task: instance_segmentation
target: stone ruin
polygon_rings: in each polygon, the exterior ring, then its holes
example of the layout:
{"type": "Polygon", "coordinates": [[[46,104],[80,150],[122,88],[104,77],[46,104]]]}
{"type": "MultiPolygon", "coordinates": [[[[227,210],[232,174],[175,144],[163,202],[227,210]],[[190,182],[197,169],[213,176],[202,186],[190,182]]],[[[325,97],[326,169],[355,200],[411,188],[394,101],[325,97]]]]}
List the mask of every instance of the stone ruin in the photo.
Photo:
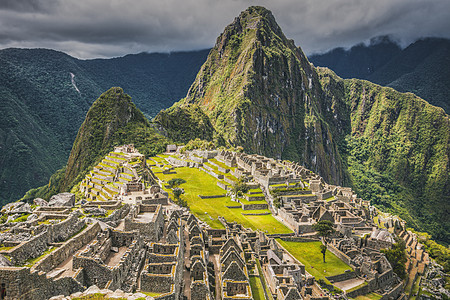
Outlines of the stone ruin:
{"type": "Polygon", "coordinates": [[[268,208],[294,230],[293,234],[271,236],[219,217],[224,229],[212,229],[188,211],[172,203],[147,164],[147,160],[131,144],[115,149],[85,177],[80,187],[85,199],[75,199],[74,194],[60,194],[50,200],[35,199],[35,207],[25,203],[16,203],[3,206],[2,214],[7,222],[0,225],[0,292],[3,299],[46,299],[52,296],[74,294],[95,286],[103,290],[120,290],[131,295],[136,292],[151,293],[155,299],[253,299],[250,280],[259,280],[276,299],[328,299],[329,295],[291,254],[284,249],[276,239],[299,241],[317,240],[312,225],[323,220],[332,221],[336,230],[327,248],[354,270],[326,278],[337,286],[347,280],[359,280],[365,284],[345,294],[350,298],[376,291],[385,299],[404,299],[403,286],[380,249],[389,248],[395,241],[393,232],[406,242],[409,256],[408,269],[414,281],[419,274],[430,278],[430,291],[439,290],[431,273],[426,273],[430,260],[415,235],[404,230],[404,226],[394,219],[385,221],[387,229],[379,229],[374,226],[373,217],[376,211],[350,189],[326,184],[320,176],[297,164],[256,155],[226,151],[187,151],[176,157],[165,158],[173,164],[199,168],[217,178],[221,175],[221,186],[226,192],[232,182],[225,175],[249,178],[252,189],[261,189],[262,193],[245,195],[247,201],[263,201],[268,208]]]}

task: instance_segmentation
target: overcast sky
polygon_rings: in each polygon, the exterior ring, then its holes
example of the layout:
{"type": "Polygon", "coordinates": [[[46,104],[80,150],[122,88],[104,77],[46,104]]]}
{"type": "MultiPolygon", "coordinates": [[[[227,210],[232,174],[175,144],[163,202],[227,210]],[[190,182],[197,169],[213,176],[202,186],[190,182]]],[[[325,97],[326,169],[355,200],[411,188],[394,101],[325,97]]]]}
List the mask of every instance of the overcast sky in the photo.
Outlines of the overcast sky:
{"type": "Polygon", "coordinates": [[[252,5],[261,5],[271,10],[287,37],[292,39],[308,54],[325,51],[338,46],[347,47],[380,35],[392,35],[404,45],[422,37],[434,36],[450,38],[450,0],[269,0],[261,1],[239,0],[0,0],[0,48],[16,47],[33,48],[49,48],[63,51],[78,58],[88,58],[122,56],[130,53],[149,52],[164,52],[210,48],[214,45],[216,38],[223,30],[241,11],[252,5]]]}

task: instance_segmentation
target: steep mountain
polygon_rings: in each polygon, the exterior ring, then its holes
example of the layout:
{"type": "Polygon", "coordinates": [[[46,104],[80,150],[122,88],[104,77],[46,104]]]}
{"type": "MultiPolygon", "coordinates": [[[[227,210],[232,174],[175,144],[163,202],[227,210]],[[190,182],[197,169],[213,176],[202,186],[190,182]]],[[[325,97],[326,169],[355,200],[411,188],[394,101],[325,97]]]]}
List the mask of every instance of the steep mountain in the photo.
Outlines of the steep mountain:
{"type": "Polygon", "coordinates": [[[198,70],[205,59],[208,51],[179,52],[168,54],[148,54],[144,53],[111,59],[79,60],[61,52],[42,49],[6,49],[0,51],[0,146],[0,204],[19,199],[28,189],[46,184],[50,175],[65,164],[80,125],[93,101],[104,91],[113,86],[124,86],[147,117],[153,117],[161,108],[168,107],[185,95],[198,70]]]}
{"type": "Polygon", "coordinates": [[[125,94],[122,88],[114,87],[102,94],[92,105],[86,115],[86,117],[79,130],[71,151],[66,167],[60,171],[56,172],[48,185],[28,192],[24,199],[27,200],[38,196],[46,198],[50,195],[60,191],[65,191],[69,190],[85,176],[90,167],[102,159],[108,152],[112,151],[114,146],[133,143],[140,153],[147,155],[153,155],[163,152],[168,142],[166,138],[157,133],[152,127],[150,123],[140,110],[136,108],[129,95],[125,94]]]}
{"type": "Polygon", "coordinates": [[[434,238],[443,241],[449,242],[450,224],[446,221],[450,208],[450,179],[450,125],[449,116],[440,108],[433,106],[411,93],[403,93],[362,80],[354,79],[342,79],[327,68],[317,68],[324,91],[330,99],[341,98],[350,109],[351,131],[347,133],[345,146],[342,153],[345,158],[352,185],[361,197],[384,209],[398,214],[407,221],[409,226],[424,229],[432,233],[434,238]]]}
{"type": "Polygon", "coordinates": [[[409,221],[409,225],[429,231],[439,240],[450,241],[448,226],[444,224],[448,213],[449,167],[449,146],[450,126],[448,116],[444,111],[409,93],[405,94],[358,79],[343,80],[327,69],[315,69],[297,46],[284,36],[271,13],[262,7],[250,7],[231,23],[219,37],[185,98],[157,115],[154,121],[161,125],[169,137],[182,142],[195,137],[209,137],[225,144],[243,146],[246,152],[254,152],[273,157],[295,160],[320,174],[329,182],[340,184],[350,183],[364,198],[372,200],[374,204],[397,213],[409,221]],[[199,120],[203,120],[201,130],[192,132],[199,120]]]}
{"type": "Polygon", "coordinates": [[[5,150],[0,153],[1,166],[0,189],[0,200],[4,203],[19,198],[30,188],[45,184],[48,180],[49,176],[64,164],[77,130],[73,127],[78,127],[91,103],[90,96],[96,94],[100,94],[99,88],[89,77],[84,70],[78,67],[73,58],[63,53],[50,50],[33,50],[8,49],[0,51],[0,109],[2,113],[0,133],[0,147],[5,150]],[[71,75],[75,74],[73,85],[71,75]],[[75,87],[82,89],[80,94],[75,87]]]}
{"type": "Polygon", "coordinates": [[[193,126],[187,125],[202,117],[192,117],[193,107],[201,107],[201,113],[208,117],[215,133],[228,144],[243,146],[245,151],[260,153],[272,157],[295,160],[320,173],[328,181],[342,184],[346,179],[344,168],[337,147],[338,140],[333,137],[339,137],[338,131],[349,125],[333,126],[325,120],[341,108],[326,109],[318,77],[301,50],[285,37],[270,11],[260,7],[250,7],[231,23],[218,38],[206,61],[201,68],[186,97],[172,107],[158,114],[155,120],[167,130],[169,137],[186,142],[189,138],[200,137],[197,133],[190,130],[193,126]],[[181,111],[185,111],[184,115],[190,116],[181,126],[169,127],[168,124],[176,124],[181,111]]]}
{"type": "Polygon", "coordinates": [[[354,78],[365,79],[375,83],[391,87],[402,92],[412,92],[434,105],[442,107],[446,112],[450,112],[450,40],[438,38],[427,38],[416,41],[403,50],[394,42],[385,37],[381,37],[373,40],[368,46],[361,44],[355,46],[348,50],[337,48],[323,54],[310,55],[309,59],[314,65],[328,67],[344,78],[354,78]]]}

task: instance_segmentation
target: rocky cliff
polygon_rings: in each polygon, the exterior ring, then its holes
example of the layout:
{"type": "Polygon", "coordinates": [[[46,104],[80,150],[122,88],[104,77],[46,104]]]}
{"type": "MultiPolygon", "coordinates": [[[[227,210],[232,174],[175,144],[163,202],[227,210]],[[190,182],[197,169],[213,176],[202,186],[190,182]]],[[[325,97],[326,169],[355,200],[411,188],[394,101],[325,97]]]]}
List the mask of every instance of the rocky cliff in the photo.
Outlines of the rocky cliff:
{"type": "Polygon", "coordinates": [[[196,137],[216,139],[232,146],[243,146],[245,151],[297,161],[321,175],[330,183],[352,185],[362,197],[387,210],[394,212],[409,221],[409,225],[430,231],[436,239],[449,241],[449,230],[446,219],[449,209],[449,144],[450,128],[448,116],[444,111],[409,93],[402,93],[361,80],[353,79],[343,80],[327,69],[316,69],[309,62],[299,47],[285,37],[270,11],[260,7],[250,7],[225,28],[198,74],[186,97],[169,109],[161,112],[155,119],[166,131],[168,136],[183,142],[196,137]],[[202,120],[202,130],[192,130],[198,120],[202,120]],[[180,116],[186,116],[180,123],[180,116]]]}
{"type": "Polygon", "coordinates": [[[170,137],[175,137],[181,131],[184,138],[179,140],[185,142],[190,138],[203,136],[189,130],[190,126],[171,127],[167,125],[180,114],[180,110],[185,110],[187,115],[192,115],[193,105],[202,109],[199,113],[208,116],[214,132],[229,145],[243,146],[245,151],[263,154],[271,157],[295,160],[320,173],[327,181],[340,184],[344,183],[346,178],[343,165],[333,133],[338,128],[332,128],[324,116],[324,96],[316,73],[301,50],[295,46],[294,42],[286,38],[269,10],[261,7],[250,7],[234,20],[219,37],[185,98],[171,108],[160,113],[154,120],[166,128],[170,137]]]}

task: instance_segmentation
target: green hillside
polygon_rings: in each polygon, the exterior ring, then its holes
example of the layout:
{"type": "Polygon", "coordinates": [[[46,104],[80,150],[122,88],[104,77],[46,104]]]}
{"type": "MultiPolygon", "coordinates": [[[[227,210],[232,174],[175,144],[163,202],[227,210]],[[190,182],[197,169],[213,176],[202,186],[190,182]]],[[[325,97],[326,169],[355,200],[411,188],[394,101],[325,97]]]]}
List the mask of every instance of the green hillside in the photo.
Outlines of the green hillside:
{"type": "Polygon", "coordinates": [[[125,94],[121,88],[114,87],[101,95],[93,104],[89,110],[84,121],[79,130],[73,146],[66,166],[52,176],[50,183],[43,187],[31,190],[25,195],[24,200],[30,200],[36,197],[40,197],[47,198],[51,195],[58,192],[70,190],[73,186],[82,180],[88,171],[116,146],[133,143],[140,153],[149,156],[164,152],[169,141],[154,130],[149,122],[140,110],[136,108],[129,95],[125,94]]]}
{"type": "Polygon", "coordinates": [[[413,94],[405,94],[358,79],[343,80],[327,69],[317,69],[312,66],[298,47],[284,36],[271,13],[262,7],[250,7],[224,30],[193,83],[186,98],[159,114],[155,119],[173,139],[184,142],[187,136],[205,138],[205,128],[201,132],[191,130],[199,119],[206,125],[205,114],[209,119],[214,138],[232,146],[242,145],[246,152],[253,152],[272,157],[294,160],[320,174],[328,182],[341,185],[351,184],[364,199],[372,200],[373,204],[394,212],[409,221],[409,225],[431,232],[435,238],[449,242],[447,216],[449,199],[449,146],[450,126],[448,116],[442,109],[431,105],[413,94]],[[185,127],[181,126],[176,122],[180,115],[180,110],[186,111],[185,127]]]}
{"type": "MultiPolygon", "coordinates": [[[[309,168],[320,173],[327,181],[341,184],[346,182],[346,177],[333,132],[342,129],[329,124],[325,115],[332,113],[323,110],[324,100],[317,75],[301,50],[285,37],[270,11],[260,7],[250,7],[225,28],[224,32],[220,35],[192,85],[186,98],[177,103],[173,107],[158,114],[155,120],[166,129],[170,136],[176,139],[176,134],[184,136],[204,138],[200,133],[189,129],[196,126],[188,122],[183,128],[170,126],[176,123],[181,110],[185,110],[185,115],[192,115],[193,106],[199,106],[201,110],[196,117],[187,118],[194,122],[204,115],[208,116],[217,140],[222,141],[231,146],[242,146],[246,152],[256,152],[272,157],[298,161],[309,168]]],[[[177,140],[185,142],[185,138],[177,140]]]]}
{"type": "Polygon", "coordinates": [[[111,59],[80,60],[58,51],[39,49],[5,49],[0,51],[0,112],[2,116],[0,123],[0,198],[0,205],[20,198],[28,189],[46,184],[50,175],[65,164],[78,130],[83,121],[90,106],[101,93],[113,86],[122,86],[133,98],[137,105],[147,117],[153,117],[162,108],[170,106],[175,101],[185,96],[187,91],[197,72],[206,57],[208,50],[188,52],[177,52],[169,54],[150,54],[144,53],[111,59]]]}
{"type": "Polygon", "coordinates": [[[384,209],[398,214],[416,228],[421,228],[431,232],[437,240],[449,241],[450,225],[445,221],[448,214],[450,201],[449,195],[450,185],[449,179],[450,171],[449,157],[450,127],[449,117],[442,109],[431,105],[422,99],[410,93],[401,93],[389,88],[382,87],[364,80],[350,79],[343,80],[327,68],[317,68],[324,89],[332,94],[344,95],[343,100],[350,109],[351,131],[346,134],[346,143],[342,154],[346,159],[352,185],[361,197],[384,209]]]}
{"type": "Polygon", "coordinates": [[[391,87],[402,92],[412,92],[434,105],[444,108],[446,112],[450,112],[450,40],[441,38],[427,38],[416,41],[404,49],[402,49],[388,37],[380,37],[372,40],[369,45],[359,44],[354,46],[347,50],[340,48],[333,49],[323,54],[314,54],[309,57],[310,61],[317,66],[327,67],[331,69],[342,78],[354,78],[365,79],[378,84],[391,87]]]}

